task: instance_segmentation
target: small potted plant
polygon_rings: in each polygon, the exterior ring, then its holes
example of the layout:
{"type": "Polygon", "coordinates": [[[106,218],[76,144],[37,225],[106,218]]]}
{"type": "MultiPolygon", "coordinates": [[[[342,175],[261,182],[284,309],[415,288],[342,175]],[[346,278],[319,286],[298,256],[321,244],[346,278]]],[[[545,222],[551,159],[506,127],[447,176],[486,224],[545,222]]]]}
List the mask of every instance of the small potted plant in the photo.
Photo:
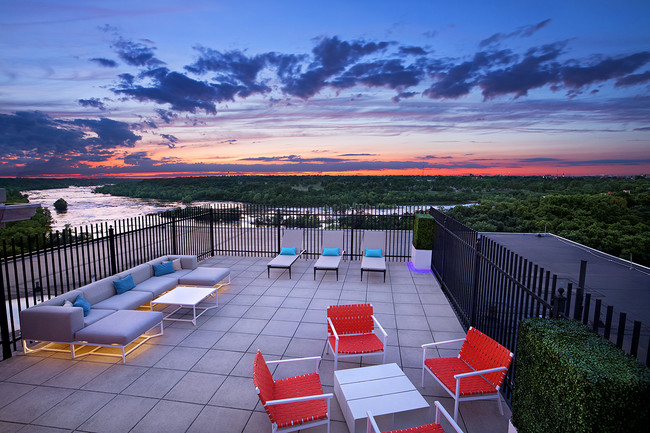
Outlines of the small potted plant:
{"type": "Polygon", "coordinates": [[[431,270],[432,250],[434,241],[435,229],[435,220],[431,214],[416,214],[415,219],[413,233],[413,241],[411,251],[411,258],[414,269],[417,269],[431,270]]]}

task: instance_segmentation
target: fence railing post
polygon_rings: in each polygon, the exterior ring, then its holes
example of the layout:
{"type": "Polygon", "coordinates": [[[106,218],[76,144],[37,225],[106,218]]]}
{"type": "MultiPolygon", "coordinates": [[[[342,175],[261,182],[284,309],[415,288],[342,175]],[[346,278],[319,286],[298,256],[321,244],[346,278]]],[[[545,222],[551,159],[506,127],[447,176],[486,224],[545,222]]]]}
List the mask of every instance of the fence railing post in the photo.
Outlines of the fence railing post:
{"type": "Polygon", "coordinates": [[[109,234],[109,249],[110,259],[109,257],[111,268],[111,275],[117,274],[116,248],[115,241],[115,237],[114,228],[110,225],[108,230],[109,234]]]}
{"type": "Polygon", "coordinates": [[[172,227],[172,253],[173,255],[177,255],[177,234],[176,219],[176,215],[172,215],[171,221],[172,227]]]}
{"type": "Polygon", "coordinates": [[[211,256],[215,256],[215,246],[214,225],[215,221],[214,208],[212,207],[209,208],[210,236],[210,240],[211,256]]]}
{"type": "Polygon", "coordinates": [[[277,225],[277,253],[279,254],[281,250],[281,213],[280,209],[276,209],[277,225]]]}
{"type": "Polygon", "coordinates": [[[562,288],[558,288],[558,294],[552,298],[552,318],[559,318],[564,316],[566,306],[566,302],[567,298],[563,295],[565,290],[562,288]]]}
{"type": "Polygon", "coordinates": [[[480,263],[481,245],[480,238],[477,238],[475,249],[474,271],[472,277],[473,278],[472,285],[472,293],[470,319],[470,326],[476,326],[477,320],[477,315],[478,293],[479,283],[480,263]]]}
{"type": "Polygon", "coordinates": [[[7,312],[7,306],[5,294],[4,278],[2,269],[3,261],[0,261],[0,335],[2,339],[2,346],[3,360],[10,358],[12,356],[10,336],[9,335],[9,318],[7,312]]]}

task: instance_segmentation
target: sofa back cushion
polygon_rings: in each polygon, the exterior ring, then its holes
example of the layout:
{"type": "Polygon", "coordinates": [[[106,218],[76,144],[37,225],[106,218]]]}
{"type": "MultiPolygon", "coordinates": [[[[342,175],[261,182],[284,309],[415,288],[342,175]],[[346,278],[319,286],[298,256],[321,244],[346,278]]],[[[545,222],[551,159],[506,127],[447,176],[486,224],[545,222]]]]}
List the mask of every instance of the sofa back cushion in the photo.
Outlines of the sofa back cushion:
{"type": "Polygon", "coordinates": [[[146,264],[139,265],[133,268],[127,270],[118,274],[118,278],[122,279],[128,275],[131,274],[135,284],[139,284],[144,281],[145,281],[153,276],[152,265],[144,263],[146,264]]]}
{"type": "Polygon", "coordinates": [[[47,305],[52,306],[62,306],[65,301],[74,302],[78,295],[83,293],[77,289],[70,291],[57,296],[50,299],[37,304],[38,307],[47,305]]]}
{"type": "Polygon", "coordinates": [[[165,260],[171,260],[180,259],[181,263],[182,269],[188,269],[192,270],[198,268],[198,261],[196,255],[168,255],[165,260]]]}
{"type": "Polygon", "coordinates": [[[89,284],[80,288],[84,298],[92,304],[95,304],[117,294],[113,282],[118,279],[118,276],[111,276],[89,284]]]}

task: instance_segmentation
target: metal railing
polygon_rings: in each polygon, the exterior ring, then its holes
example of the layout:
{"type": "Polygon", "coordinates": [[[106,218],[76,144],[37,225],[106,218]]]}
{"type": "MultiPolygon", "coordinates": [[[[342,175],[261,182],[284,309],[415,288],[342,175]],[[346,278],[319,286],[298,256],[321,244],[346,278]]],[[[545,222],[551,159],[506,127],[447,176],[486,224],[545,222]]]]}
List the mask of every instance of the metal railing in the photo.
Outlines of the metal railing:
{"type": "Polygon", "coordinates": [[[385,230],[387,234],[385,256],[391,261],[405,261],[409,259],[414,215],[418,207],[348,209],[339,211],[329,208],[278,208],[259,205],[216,205],[211,207],[189,208],[116,221],[111,225],[106,223],[16,239],[0,244],[0,322],[3,359],[10,357],[20,338],[18,315],[21,310],[94,281],[116,274],[139,264],[166,254],[186,254],[197,255],[199,260],[213,255],[240,255],[271,256],[278,253],[283,230],[290,228],[304,228],[305,259],[318,256],[322,250],[322,231],[328,229],[344,230],[346,258],[354,260],[362,256],[361,238],[364,230],[385,230]]]}
{"type": "MultiPolygon", "coordinates": [[[[626,352],[650,366],[650,334],[640,321],[630,322],[624,312],[615,312],[613,306],[605,306],[600,299],[593,299],[584,289],[586,262],[581,263],[579,278],[576,290],[572,281],[564,288],[558,287],[558,276],[496,242],[435,209],[429,211],[437,220],[432,259],[432,268],[450,302],[465,329],[473,326],[490,336],[513,352],[516,352],[519,320],[528,317],[558,317],[582,321],[626,352]]],[[[510,368],[502,389],[506,401],[510,402],[515,368],[510,368]]]]}

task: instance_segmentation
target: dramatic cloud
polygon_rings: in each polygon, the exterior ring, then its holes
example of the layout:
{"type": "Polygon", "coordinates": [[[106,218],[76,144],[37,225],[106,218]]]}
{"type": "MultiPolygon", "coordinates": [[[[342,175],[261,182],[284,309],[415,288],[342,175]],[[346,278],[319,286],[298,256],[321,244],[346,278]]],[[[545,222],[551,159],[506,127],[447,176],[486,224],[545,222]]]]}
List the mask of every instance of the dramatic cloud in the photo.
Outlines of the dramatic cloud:
{"type": "Polygon", "coordinates": [[[84,107],[92,107],[97,108],[101,110],[105,110],[106,108],[103,102],[102,102],[97,98],[92,98],[88,99],[79,99],[77,102],[84,107]]]}
{"type": "Polygon", "coordinates": [[[534,25],[530,25],[521,27],[512,32],[508,33],[497,33],[484,40],[479,43],[479,47],[483,48],[484,47],[490,45],[499,43],[504,40],[515,37],[527,37],[531,36],[538,31],[543,28],[551,22],[551,19],[546,19],[534,25]]]}
{"type": "Polygon", "coordinates": [[[143,66],[150,67],[157,67],[165,64],[166,63],[156,58],[154,54],[155,47],[150,46],[140,43],[120,38],[113,43],[113,47],[118,56],[129,65],[141,67],[143,66]]]}
{"type": "Polygon", "coordinates": [[[96,63],[100,66],[108,68],[116,68],[119,64],[115,61],[110,59],[102,58],[93,58],[89,60],[96,63]]]}
{"type": "Polygon", "coordinates": [[[7,157],[60,157],[71,155],[84,154],[85,158],[90,155],[100,156],[102,161],[112,154],[105,151],[119,147],[133,147],[142,137],[133,133],[128,124],[105,118],[91,119],[57,120],[39,112],[18,112],[13,114],[0,114],[0,152],[7,157]]]}

